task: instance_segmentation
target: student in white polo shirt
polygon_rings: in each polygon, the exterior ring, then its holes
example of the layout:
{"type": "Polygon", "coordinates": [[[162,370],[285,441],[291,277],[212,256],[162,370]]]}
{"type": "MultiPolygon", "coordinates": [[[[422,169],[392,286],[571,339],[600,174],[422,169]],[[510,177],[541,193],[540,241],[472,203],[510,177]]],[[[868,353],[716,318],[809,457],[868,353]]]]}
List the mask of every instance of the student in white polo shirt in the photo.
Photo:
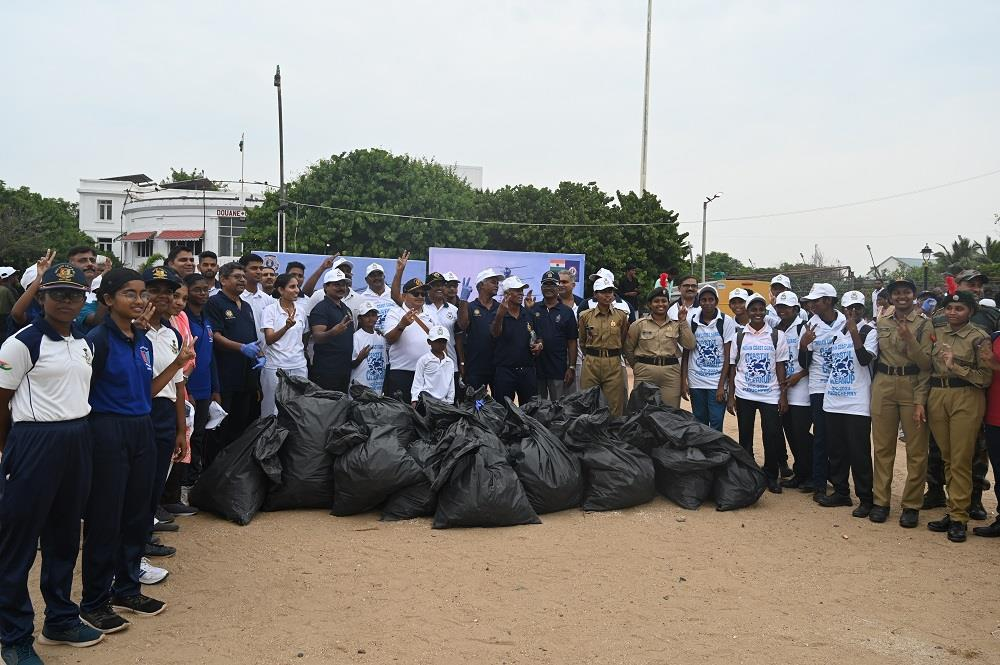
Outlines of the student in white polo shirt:
{"type": "Polygon", "coordinates": [[[801,310],[798,298],[794,292],[789,290],[778,294],[775,300],[775,307],[779,320],[775,327],[785,333],[789,351],[786,370],[786,383],[789,408],[781,417],[783,429],[787,443],[793,454],[793,471],[790,477],[782,481],[782,487],[797,488],[804,492],[812,492],[812,455],[813,437],[811,432],[812,420],[808,378],[809,370],[799,365],[798,354],[799,342],[802,334],[806,329],[806,323],[799,318],[801,310]]]}
{"type": "Polygon", "coordinates": [[[689,320],[697,344],[693,350],[684,352],[682,364],[682,395],[690,399],[694,418],[701,422],[721,432],[726,408],[726,386],[729,370],[729,353],[736,334],[736,326],[733,317],[727,316],[718,309],[718,293],[714,287],[707,285],[700,290],[696,302],[699,308],[689,320]]]}
{"type": "Polygon", "coordinates": [[[425,392],[432,397],[453,404],[455,397],[455,366],[446,352],[449,337],[447,330],[442,326],[436,325],[431,327],[425,338],[431,349],[419,359],[415,367],[414,378],[411,389],[411,404],[415,406],[421,393],[425,392]]]}
{"type": "Polygon", "coordinates": [[[829,463],[827,447],[826,419],[823,404],[830,367],[833,337],[846,326],[846,318],[836,308],[836,291],[830,283],[816,283],[802,300],[810,303],[812,314],[799,340],[799,365],[809,370],[808,378],[813,425],[813,472],[814,500],[818,501],[820,497],[825,495],[829,472],[829,463]]]}
{"type": "Polygon", "coordinates": [[[40,643],[86,647],[102,641],[103,633],[81,623],[78,606],[71,598],[73,575],[80,542],[80,524],[90,487],[92,463],[92,441],[86,418],[90,410],[88,400],[93,348],[73,325],[86,300],[87,284],[83,270],[64,262],[44,271],[38,290],[44,315],[15,333],[0,346],[0,512],[3,522],[0,531],[0,643],[3,663],[41,663],[33,648],[34,614],[29,596],[28,579],[40,543],[43,561],[40,586],[47,605],[40,643]]]}
{"type": "Polygon", "coordinates": [[[738,333],[731,347],[728,411],[738,418],[739,444],[752,456],[756,414],[760,411],[764,454],[763,468],[767,478],[768,490],[773,493],[782,493],[779,481],[780,462],[784,453],[784,441],[781,430],[780,414],[787,410],[787,398],[785,384],[785,366],[789,351],[784,333],[768,326],[765,320],[767,303],[760,294],[752,294],[747,301],[747,309],[750,319],[744,330],[738,333]]]}
{"type": "Polygon", "coordinates": [[[393,397],[399,396],[402,401],[408,400],[410,396],[417,362],[427,351],[427,343],[426,334],[435,323],[433,316],[425,309],[425,296],[426,288],[422,280],[414,278],[407,281],[402,288],[404,305],[389,311],[385,321],[385,339],[388,346],[389,369],[384,386],[384,394],[393,397]]]}
{"type": "Polygon", "coordinates": [[[824,409],[826,420],[827,447],[830,463],[830,480],[833,485],[833,493],[819,498],[818,504],[825,507],[853,506],[849,493],[848,474],[853,477],[855,493],[859,500],[859,505],[852,513],[853,517],[867,518],[873,506],[873,465],[871,451],[871,429],[870,406],[873,362],[878,353],[878,336],[874,327],[864,322],[865,310],[865,295],[859,291],[848,291],[843,295],[841,303],[846,315],[846,324],[833,335],[830,350],[830,367],[824,400],[824,409]]]}

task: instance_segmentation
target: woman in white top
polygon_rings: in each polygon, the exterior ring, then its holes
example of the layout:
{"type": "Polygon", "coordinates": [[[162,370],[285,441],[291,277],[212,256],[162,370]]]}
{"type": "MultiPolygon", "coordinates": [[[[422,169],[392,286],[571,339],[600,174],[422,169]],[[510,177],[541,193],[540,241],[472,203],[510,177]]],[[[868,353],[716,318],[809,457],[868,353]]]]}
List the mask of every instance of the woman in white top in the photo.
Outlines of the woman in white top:
{"type": "Polygon", "coordinates": [[[275,396],[277,384],[277,369],[284,370],[286,374],[304,377],[308,375],[303,338],[307,329],[307,313],[303,307],[299,306],[298,300],[300,287],[297,277],[287,274],[283,274],[277,277],[272,294],[277,299],[265,307],[262,313],[261,329],[266,343],[265,352],[266,363],[261,372],[261,389],[262,395],[261,416],[277,415],[275,396]]]}

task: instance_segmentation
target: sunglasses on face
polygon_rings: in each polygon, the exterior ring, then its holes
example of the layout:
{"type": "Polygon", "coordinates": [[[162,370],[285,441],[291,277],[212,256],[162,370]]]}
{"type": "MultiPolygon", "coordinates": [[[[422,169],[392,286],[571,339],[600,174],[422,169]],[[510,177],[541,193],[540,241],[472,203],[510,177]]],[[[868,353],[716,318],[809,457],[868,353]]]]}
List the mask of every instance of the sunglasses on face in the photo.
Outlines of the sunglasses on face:
{"type": "Polygon", "coordinates": [[[75,303],[84,301],[86,297],[85,293],[81,291],[59,290],[51,290],[53,291],[48,291],[46,297],[56,302],[65,303],[75,303]]]}

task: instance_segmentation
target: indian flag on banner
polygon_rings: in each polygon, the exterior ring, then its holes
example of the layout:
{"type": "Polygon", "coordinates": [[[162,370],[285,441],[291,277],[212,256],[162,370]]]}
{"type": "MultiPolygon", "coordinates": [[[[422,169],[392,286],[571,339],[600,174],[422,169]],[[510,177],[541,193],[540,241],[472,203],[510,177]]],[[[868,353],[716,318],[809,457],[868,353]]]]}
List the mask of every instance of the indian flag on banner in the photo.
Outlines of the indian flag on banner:
{"type": "Polygon", "coordinates": [[[550,258],[549,261],[549,270],[562,270],[566,269],[566,259],[550,258]]]}
{"type": "Polygon", "coordinates": [[[562,258],[549,258],[549,269],[559,271],[568,270],[578,279],[581,267],[579,260],[569,260],[562,258]]]}

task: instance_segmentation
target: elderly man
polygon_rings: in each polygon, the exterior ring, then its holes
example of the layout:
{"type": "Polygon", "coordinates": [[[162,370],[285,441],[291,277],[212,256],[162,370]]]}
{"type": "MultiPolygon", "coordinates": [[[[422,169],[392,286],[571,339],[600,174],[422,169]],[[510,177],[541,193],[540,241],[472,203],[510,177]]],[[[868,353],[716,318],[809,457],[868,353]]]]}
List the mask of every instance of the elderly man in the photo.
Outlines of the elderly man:
{"type": "Polygon", "coordinates": [[[491,331],[493,320],[499,308],[499,304],[495,299],[503,273],[492,268],[487,268],[479,272],[476,278],[477,298],[471,302],[464,313],[460,310],[459,327],[465,331],[465,364],[459,367],[466,384],[474,389],[493,384],[495,371],[494,358],[494,341],[491,331]]]}
{"type": "Polygon", "coordinates": [[[578,329],[573,309],[560,300],[559,294],[560,284],[560,273],[551,269],[541,276],[542,301],[535,304],[532,309],[536,331],[542,341],[542,350],[536,359],[536,371],[538,386],[538,394],[544,399],[554,400],[575,391],[578,329]]]}
{"type": "Polygon", "coordinates": [[[389,371],[384,384],[384,395],[397,397],[402,401],[409,403],[417,362],[428,351],[427,334],[432,326],[436,325],[434,317],[425,307],[426,286],[422,280],[414,278],[407,281],[402,287],[403,305],[390,310],[385,319],[385,339],[388,346],[389,371]]]}
{"type": "Polygon", "coordinates": [[[514,400],[515,394],[519,404],[524,404],[536,395],[537,385],[535,359],[541,352],[544,346],[534,327],[533,316],[524,306],[524,290],[527,285],[518,276],[511,276],[503,281],[504,294],[490,327],[490,333],[494,340],[494,351],[493,355],[495,370],[492,387],[494,399],[501,401],[507,396],[514,400]]]}
{"type": "Polygon", "coordinates": [[[341,270],[335,268],[328,271],[323,280],[324,298],[313,307],[309,315],[309,323],[314,349],[313,362],[310,372],[310,379],[324,389],[346,392],[349,385],[352,366],[353,338],[354,328],[352,312],[343,300],[349,290],[349,280],[341,270]]]}

